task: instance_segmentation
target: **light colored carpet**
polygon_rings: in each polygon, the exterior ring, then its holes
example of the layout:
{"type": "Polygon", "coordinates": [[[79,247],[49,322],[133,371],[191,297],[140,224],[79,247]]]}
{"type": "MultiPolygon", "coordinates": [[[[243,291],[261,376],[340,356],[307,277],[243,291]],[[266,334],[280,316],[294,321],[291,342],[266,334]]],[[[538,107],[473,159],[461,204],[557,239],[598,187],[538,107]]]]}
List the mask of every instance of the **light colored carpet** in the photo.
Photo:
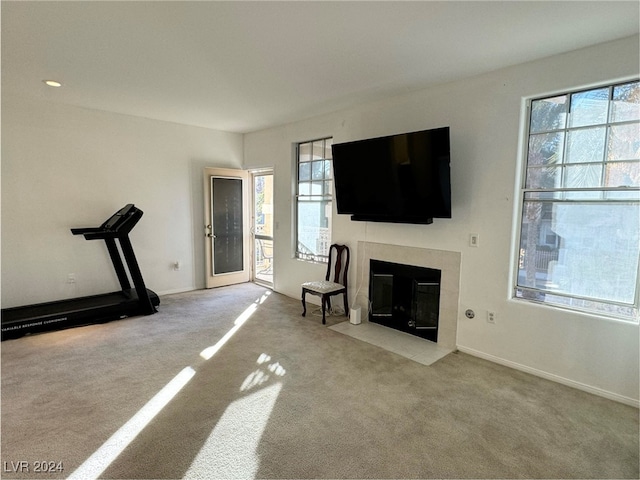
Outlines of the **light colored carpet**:
{"type": "MultiPolygon", "coordinates": [[[[322,326],[317,316],[301,317],[301,303],[252,284],[162,297],[158,314],[2,342],[2,478],[65,478],[75,473],[80,478],[267,478],[639,478],[637,409],[460,353],[452,353],[428,366],[322,326]],[[32,471],[36,461],[63,462],[64,472],[47,474],[32,471]],[[25,461],[31,472],[5,471],[25,461]]],[[[329,317],[328,326],[346,321],[346,317],[329,317]]]]}

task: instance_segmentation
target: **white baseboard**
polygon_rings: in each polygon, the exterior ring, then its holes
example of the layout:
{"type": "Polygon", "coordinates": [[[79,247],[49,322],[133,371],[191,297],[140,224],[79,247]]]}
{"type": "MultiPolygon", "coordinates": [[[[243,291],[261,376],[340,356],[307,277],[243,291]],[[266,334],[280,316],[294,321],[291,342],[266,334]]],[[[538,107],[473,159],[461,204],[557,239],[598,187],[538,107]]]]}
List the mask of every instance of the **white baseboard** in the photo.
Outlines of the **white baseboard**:
{"type": "Polygon", "coordinates": [[[194,287],[186,287],[188,288],[183,288],[177,289],[167,290],[159,292],[156,292],[158,296],[168,295],[182,293],[198,290],[198,288],[194,287]]]}
{"type": "Polygon", "coordinates": [[[457,345],[458,351],[480,358],[534,375],[543,378],[574,388],[637,408],[640,408],[640,400],[628,397],[595,387],[591,386],[550,373],[507,360],[466,347],[457,345]]]}

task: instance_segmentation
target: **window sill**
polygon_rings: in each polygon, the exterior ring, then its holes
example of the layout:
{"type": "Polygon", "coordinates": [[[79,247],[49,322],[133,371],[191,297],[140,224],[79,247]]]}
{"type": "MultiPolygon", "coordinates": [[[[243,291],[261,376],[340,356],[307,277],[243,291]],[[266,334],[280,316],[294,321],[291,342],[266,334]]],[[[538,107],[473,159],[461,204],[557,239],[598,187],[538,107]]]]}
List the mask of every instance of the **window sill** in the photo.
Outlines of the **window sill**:
{"type": "Polygon", "coordinates": [[[512,296],[508,301],[519,305],[527,304],[533,306],[534,308],[551,309],[559,312],[560,313],[571,314],[584,317],[589,317],[594,319],[637,326],[640,325],[640,318],[624,317],[595,312],[576,308],[567,307],[560,305],[542,302],[531,299],[516,297],[512,296]]]}

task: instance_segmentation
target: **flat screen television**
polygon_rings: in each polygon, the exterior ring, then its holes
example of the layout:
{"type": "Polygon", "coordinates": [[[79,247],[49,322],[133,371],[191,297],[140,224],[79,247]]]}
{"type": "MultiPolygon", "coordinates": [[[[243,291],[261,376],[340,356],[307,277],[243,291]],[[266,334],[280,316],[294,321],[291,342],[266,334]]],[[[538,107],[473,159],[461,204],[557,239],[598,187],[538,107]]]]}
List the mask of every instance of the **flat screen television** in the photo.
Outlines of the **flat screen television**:
{"type": "Polygon", "coordinates": [[[333,165],[337,213],[342,214],[351,214],[351,220],[397,223],[431,224],[434,218],[451,218],[450,155],[449,126],[433,129],[343,143],[332,144],[333,165]]]}

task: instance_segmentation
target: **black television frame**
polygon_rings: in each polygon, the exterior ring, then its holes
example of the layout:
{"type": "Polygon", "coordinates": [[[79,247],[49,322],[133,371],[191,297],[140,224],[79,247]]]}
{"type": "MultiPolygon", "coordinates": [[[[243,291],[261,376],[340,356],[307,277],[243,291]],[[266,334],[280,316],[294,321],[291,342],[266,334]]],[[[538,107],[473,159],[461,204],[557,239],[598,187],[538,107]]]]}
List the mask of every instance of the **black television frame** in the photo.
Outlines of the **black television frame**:
{"type": "Polygon", "coordinates": [[[353,221],[368,221],[392,223],[431,224],[434,218],[451,218],[450,126],[339,143],[332,145],[336,207],[339,214],[350,214],[353,221]]]}

